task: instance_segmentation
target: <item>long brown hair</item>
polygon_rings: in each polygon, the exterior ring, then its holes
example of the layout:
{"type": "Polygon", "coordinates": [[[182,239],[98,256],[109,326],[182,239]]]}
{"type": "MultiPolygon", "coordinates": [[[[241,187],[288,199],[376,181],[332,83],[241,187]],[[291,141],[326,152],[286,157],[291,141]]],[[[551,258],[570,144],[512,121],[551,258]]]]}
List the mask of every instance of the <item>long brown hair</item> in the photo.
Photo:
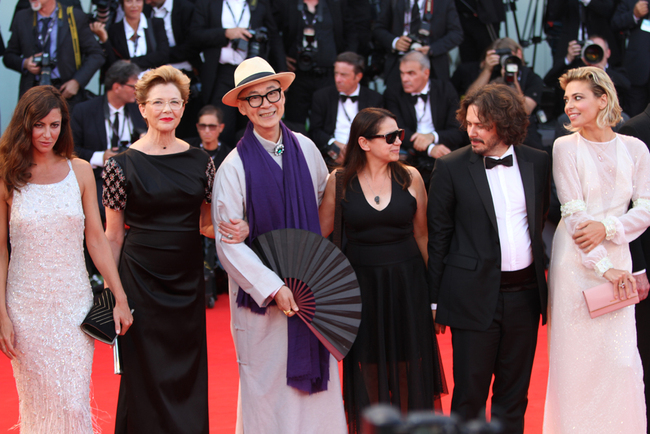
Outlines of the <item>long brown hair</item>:
{"type": "Polygon", "coordinates": [[[46,116],[54,109],[59,109],[61,113],[61,129],[58,139],[52,149],[55,154],[69,159],[73,157],[74,145],[69,119],[69,113],[66,101],[58,90],[52,86],[37,86],[28,90],[20,99],[15,109],[11,120],[0,140],[0,177],[4,182],[9,193],[22,187],[32,178],[30,168],[33,163],[32,148],[32,132],[35,124],[46,116]]]}
{"type": "MultiPolygon", "coordinates": [[[[351,181],[359,172],[363,170],[367,163],[366,152],[359,145],[359,137],[370,137],[376,135],[379,130],[379,126],[384,119],[389,118],[396,120],[396,116],[387,110],[379,108],[365,108],[356,115],[351,126],[349,139],[345,158],[343,164],[343,181],[344,191],[351,181]]],[[[396,161],[388,164],[391,174],[401,187],[405,190],[409,188],[411,184],[411,177],[410,173],[403,163],[396,161]]]]}

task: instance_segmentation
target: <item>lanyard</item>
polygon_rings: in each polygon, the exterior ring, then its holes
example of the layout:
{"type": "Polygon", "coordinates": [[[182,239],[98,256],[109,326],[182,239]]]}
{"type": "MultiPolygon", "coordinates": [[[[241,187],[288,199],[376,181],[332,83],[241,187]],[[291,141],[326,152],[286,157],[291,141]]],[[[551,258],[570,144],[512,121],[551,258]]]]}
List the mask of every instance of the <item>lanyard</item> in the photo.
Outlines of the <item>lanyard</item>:
{"type": "Polygon", "coordinates": [[[352,120],[351,117],[350,117],[345,108],[345,104],[343,101],[339,101],[340,104],[343,112],[349,123],[350,122],[351,124],[352,120]]]}
{"type": "MultiPolygon", "coordinates": [[[[129,140],[130,142],[132,135],[131,124],[128,116],[127,115],[126,106],[124,106],[121,117],[122,121],[119,123],[118,140],[118,145],[122,141],[125,125],[128,124],[129,140]]],[[[109,115],[108,119],[109,125],[110,130],[113,131],[113,122],[109,115]]],[[[119,114],[119,111],[114,112],[119,114]]]]}
{"type": "MultiPolygon", "coordinates": [[[[57,18],[56,17],[56,12],[55,10],[54,17],[55,18],[50,18],[45,36],[42,28],[41,31],[37,31],[37,35],[39,44],[42,50],[43,49],[45,48],[45,44],[49,41],[52,30],[57,18]]],[[[41,20],[37,20],[42,22],[43,20],[42,18],[41,20]]]]}
{"type": "Polygon", "coordinates": [[[245,2],[243,7],[242,10],[239,20],[236,20],[235,15],[228,1],[225,2],[225,3],[230,13],[234,23],[235,22],[236,22],[235,27],[240,27],[240,23],[241,23],[248,4],[248,3],[245,2]]]}

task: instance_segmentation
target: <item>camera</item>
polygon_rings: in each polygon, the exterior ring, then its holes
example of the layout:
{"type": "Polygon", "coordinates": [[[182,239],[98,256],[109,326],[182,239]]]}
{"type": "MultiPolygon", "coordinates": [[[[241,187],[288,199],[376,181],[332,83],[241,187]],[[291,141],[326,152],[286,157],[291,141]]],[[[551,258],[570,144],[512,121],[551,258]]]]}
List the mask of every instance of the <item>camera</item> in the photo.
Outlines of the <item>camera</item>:
{"type": "Polygon", "coordinates": [[[266,27],[261,27],[257,29],[248,30],[252,35],[248,42],[248,53],[247,58],[262,56],[266,53],[266,49],[268,40],[268,31],[266,27]]]}
{"type": "Polygon", "coordinates": [[[45,52],[38,55],[33,56],[33,63],[41,68],[40,78],[39,85],[51,85],[51,74],[53,67],[49,53],[45,52]]]}
{"type": "Polygon", "coordinates": [[[262,55],[264,55],[266,51],[266,45],[268,41],[268,31],[266,27],[261,27],[257,29],[248,29],[252,36],[248,40],[240,38],[234,39],[232,41],[232,48],[235,50],[240,50],[246,52],[246,58],[250,58],[262,55]]]}
{"type": "Polygon", "coordinates": [[[315,66],[315,58],[317,54],[317,42],[315,36],[315,29],[312,27],[306,26],[303,31],[303,42],[302,47],[299,47],[297,59],[297,68],[302,71],[305,72],[311,71],[315,66]]]}
{"type": "Polygon", "coordinates": [[[111,149],[114,152],[118,153],[118,154],[123,152],[127,150],[130,143],[129,141],[123,140],[124,141],[120,141],[118,146],[111,149]]]}
{"type": "Polygon", "coordinates": [[[514,85],[515,80],[519,80],[521,72],[522,62],[520,58],[512,54],[512,51],[508,48],[503,48],[495,50],[495,54],[499,55],[500,59],[499,63],[501,67],[504,71],[503,77],[506,84],[510,85],[514,85]]]}
{"type": "Polygon", "coordinates": [[[414,33],[411,33],[407,36],[411,39],[411,43],[409,49],[411,51],[424,46],[428,45],[428,41],[430,33],[430,23],[426,21],[423,21],[418,31],[414,33]]]}
{"type": "Polygon", "coordinates": [[[603,60],[604,56],[604,51],[602,47],[591,40],[584,41],[577,41],[578,45],[582,46],[581,54],[581,58],[589,65],[595,65],[599,63],[603,60]]]}
{"type": "Polygon", "coordinates": [[[111,24],[114,18],[118,5],[118,0],[91,0],[91,2],[95,7],[95,14],[89,21],[93,22],[97,21],[106,24],[107,28],[111,24]]]}

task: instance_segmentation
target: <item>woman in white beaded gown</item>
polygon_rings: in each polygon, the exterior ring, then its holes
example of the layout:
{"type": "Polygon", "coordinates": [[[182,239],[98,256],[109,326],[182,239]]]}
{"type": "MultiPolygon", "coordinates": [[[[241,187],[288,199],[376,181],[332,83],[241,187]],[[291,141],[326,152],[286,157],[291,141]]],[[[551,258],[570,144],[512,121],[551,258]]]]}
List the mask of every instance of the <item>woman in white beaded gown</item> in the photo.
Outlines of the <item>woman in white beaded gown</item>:
{"type": "Polygon", "coordinates": [[[636,345],[635,312],[631,306],[591,319],[581,291],[609,281],[615,286],[614,297],[626,298],[636,292],[636,284],[631,272],[631,260],[628,243],[640,235],[650,224],[650,157],[646,145],[638,139],[614,133],[610,127],[619,121],[621,112],[612,82],[603,70],[591,66],[568,71],[559,80],[565,92],[565,109],[575,133],[555,140],[553,154],[553,174],[563,215],[554,236],[549,275],[549,375],[543,429],[544,434],[576,433],[595,434],[646,434],[646,417],[642,366],[636,345]]]}
{"type": "Polygon", "coordinates": [[[80,325],[92,305],[92,293],[84,261],[83,246],[84,235],[92,259],[115,295],[116,305],[113,314],[119,334],[124,334],[132,322],[132,317],[100,219],[93,171],[86,161],[72,157],[73,145],[67,105],[60,92],[51,86],[37,86],[25,93],[17,105],[10,123],[0,141],[0,350],[11,359],[20,402],[20,434],[69,433],[93,433],[93,426],[90,405],[90,381],[93,357],[93,340],[80,330],[80,325]],[[11,245],[10,261],[7,247],[8,225],[11,245]]]}

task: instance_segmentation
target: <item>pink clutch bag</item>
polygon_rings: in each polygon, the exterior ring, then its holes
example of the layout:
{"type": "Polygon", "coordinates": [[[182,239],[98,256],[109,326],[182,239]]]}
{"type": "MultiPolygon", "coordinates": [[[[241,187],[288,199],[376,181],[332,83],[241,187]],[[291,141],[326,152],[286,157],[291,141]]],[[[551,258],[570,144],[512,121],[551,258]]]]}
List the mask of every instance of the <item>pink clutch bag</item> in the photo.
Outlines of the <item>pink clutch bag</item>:
{"type": "Polygon", "coordinates": [[[583,291],[584,296],[590,315],[592,319],[605,314],[622,308],[631,305],[639,303],[638,293],[635,295],[624,300],[614,298],[614,294],[613,283],[607,282],[583,291]]]}

